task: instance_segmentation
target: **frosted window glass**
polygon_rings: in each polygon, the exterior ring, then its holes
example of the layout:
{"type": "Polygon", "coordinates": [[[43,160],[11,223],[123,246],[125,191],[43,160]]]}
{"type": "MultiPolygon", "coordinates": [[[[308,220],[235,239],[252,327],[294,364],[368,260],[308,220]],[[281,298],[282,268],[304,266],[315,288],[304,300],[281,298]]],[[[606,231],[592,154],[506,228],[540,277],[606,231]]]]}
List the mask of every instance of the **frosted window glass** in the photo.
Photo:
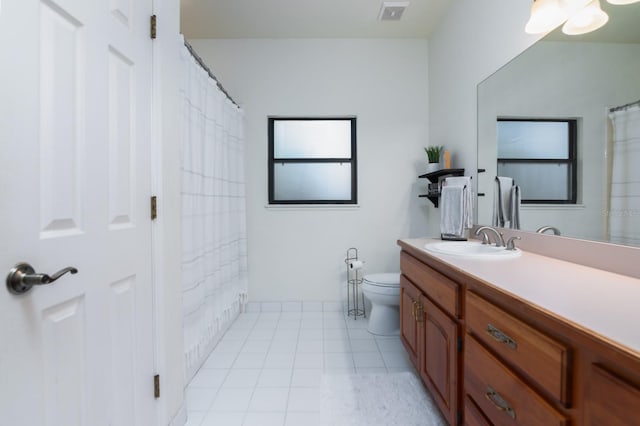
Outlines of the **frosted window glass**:
{"type": "Polygon", "coordinates": [[[569,159],[569,124],[565,122],[508,121],[497,121],[498,158],[511,159],[569,159]]]}
{"type": "Polygon", "coordinates": [[[292,200],[351,200],[351,163],[274,163],[274,181],[275,185],[274,196],[275,201],[292,200]]]}
{"type": "Polygon", "coordinates": [[[521,163],[498,163],[498,175],[512,177],[517,185],[521,187],[521,198],[524,200],[565,200],[570,199],[570,165],[566,164],[521,163]]]}
{"type": "Polygon", "coordinates": [[[274,120],[274,157],[279,159],[298,158],[351,158],[351,120],[274,120]]]}

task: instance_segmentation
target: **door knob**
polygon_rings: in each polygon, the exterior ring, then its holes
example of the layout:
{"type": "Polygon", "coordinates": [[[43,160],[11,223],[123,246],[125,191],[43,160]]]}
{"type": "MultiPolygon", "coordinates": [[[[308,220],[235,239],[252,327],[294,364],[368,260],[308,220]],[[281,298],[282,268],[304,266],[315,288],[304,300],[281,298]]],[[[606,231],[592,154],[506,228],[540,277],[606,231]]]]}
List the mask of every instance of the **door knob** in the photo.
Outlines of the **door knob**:
{"type": "Polygon", "coordinates": [[[43,274],[37,274],[31,265],[27,263],[18,263],[12,268],[7,276],[6,281],[7,288],[10,293],[18,295],[26,293],[31,289],[33,285],[43,285],[52,283],[67,273],[75,274],[79,271],[73,267],[67,267],[51,275],[43,274]]]}

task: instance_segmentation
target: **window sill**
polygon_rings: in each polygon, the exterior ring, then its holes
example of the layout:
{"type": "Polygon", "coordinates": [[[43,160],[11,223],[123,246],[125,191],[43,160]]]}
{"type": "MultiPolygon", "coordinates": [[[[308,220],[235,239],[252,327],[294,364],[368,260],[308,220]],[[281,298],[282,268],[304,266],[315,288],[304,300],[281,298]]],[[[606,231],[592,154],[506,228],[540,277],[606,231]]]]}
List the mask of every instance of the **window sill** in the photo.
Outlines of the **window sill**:
{"type": "Polygon", "coordinates": [[[286,204],[268,204],[263,207],[268,210],[280,210],[284,211],[307,210],[356,210],[360,208],[360,204],[286,204]]]}
{"type": "Polygon", "coordinates": [[[521,204],[521,210],[576,210],[585,209],[585,204],[521,204]]]}

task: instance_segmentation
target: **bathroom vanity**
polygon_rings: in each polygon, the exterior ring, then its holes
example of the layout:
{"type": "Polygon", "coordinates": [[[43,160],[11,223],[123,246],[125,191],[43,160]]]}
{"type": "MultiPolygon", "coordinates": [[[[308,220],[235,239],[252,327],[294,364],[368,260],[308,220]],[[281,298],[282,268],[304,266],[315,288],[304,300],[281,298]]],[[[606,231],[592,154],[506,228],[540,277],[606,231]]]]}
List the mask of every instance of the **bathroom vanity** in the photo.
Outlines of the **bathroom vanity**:
{"type": "Polygon", "coordinates": [[[613,273],[524,251],[519,258],[488,260],[434,254],[424,250],[424,244],[438,240],[408,239],[397,241],[401,248],[401,339],[425,385],[450,425],[640,425],[640,279],[613,273]]]}

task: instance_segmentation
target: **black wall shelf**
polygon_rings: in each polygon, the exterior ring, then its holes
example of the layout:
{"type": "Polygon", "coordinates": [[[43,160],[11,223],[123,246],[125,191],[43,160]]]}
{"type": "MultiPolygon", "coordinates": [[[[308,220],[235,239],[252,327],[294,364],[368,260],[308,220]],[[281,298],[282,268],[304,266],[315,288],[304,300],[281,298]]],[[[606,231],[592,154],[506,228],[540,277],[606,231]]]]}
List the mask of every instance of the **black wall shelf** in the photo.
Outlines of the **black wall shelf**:
{"type": "Polygon", "coordinates": [[[425,178],[429,180],[432,184],[437,184],[437,191],[430,191],[429,194],[424,194],[418,196],[420,197],[427,197],[433,204],[437,209],[440,195],[440,183],[442,179],[447,177],[454,176],[464,176],[464,168],[460,169],[444,169],[438,170],[434,172],[424,174],[419,176],[419,178],[425,178]]]}

